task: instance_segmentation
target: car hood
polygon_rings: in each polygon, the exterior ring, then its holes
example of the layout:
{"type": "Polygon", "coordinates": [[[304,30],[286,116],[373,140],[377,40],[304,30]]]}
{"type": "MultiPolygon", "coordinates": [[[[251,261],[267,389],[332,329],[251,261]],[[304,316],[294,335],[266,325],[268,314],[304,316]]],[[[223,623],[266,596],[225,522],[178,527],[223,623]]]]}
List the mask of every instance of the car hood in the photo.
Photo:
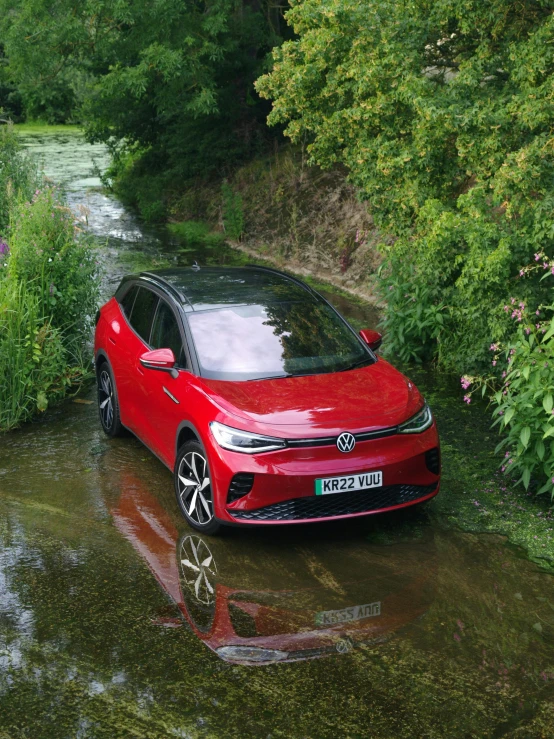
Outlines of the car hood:
{"type": "Polygon", "coordinates": [[[346,428],[351,431],[394,426],[410,417],[421,407],[423,401],[419,392],[412,382],[382,358],[372,365],[343,372],[285,378],[235,382],[206,379],[202,380],[212,400],[226,413],[250,421],[269,426],[290,427],[293,435],[307,430],[318,433],[339,433],[346,428]]]}

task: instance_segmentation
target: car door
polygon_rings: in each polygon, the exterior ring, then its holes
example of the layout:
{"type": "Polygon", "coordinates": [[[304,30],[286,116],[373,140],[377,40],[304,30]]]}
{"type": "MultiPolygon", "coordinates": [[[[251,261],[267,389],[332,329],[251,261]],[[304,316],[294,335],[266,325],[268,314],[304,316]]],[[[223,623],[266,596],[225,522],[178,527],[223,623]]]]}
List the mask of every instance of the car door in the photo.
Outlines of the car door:
{"type": "Polygon", "coordinates": [[[169,372],[150,369],[146,369],[148,394],[147,399],[150,447],[171,469],[174,462],[176,437],[179,424],[187,417],[188,380],[190,367],[179,319],[175,311],[166,300],[160,298],[151,331],[150,342],[152,349],[170,348],[175,355],[178,372],[178,378],[173,378],[169,372]]]}
{"type": "Polygon", "coordinates": [[[147,371],[140,363],[140,356],[150,349],[149,340],[153,320],[159,299],[158,295],[147,287],[139,284],[132,306],[128,315],[125,305],[121,306],[127,320],[122,328],[118,343],[118,363],[114,369],[122,413],[122,422],[142,440],[148,443],[148,410],[146,406],[148,395],[148,378],[147,371]]]}

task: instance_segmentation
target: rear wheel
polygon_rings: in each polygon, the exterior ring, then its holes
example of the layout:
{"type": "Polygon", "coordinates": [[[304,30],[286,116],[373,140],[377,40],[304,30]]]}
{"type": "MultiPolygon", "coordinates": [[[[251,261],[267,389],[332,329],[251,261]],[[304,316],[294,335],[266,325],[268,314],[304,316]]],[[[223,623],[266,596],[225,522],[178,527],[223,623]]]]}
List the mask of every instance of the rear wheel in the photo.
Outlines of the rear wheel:
{"type": "Polygon", "coordinates": [[[125,430],[121,423],[116,389],[112,371],[108,363],[105,360],[100,366],[98,372],[98,400],[99,414],[102,427],[105,433],[110,437],[124,436],[125,430]]]}
{"type": "Polygon", "coordinates": [[[174,479],[175,491],[178,503],[183,515],[191,527],[199,531],[212,535],[220,532],[222,527],[220,522],[214,516],[213,496],[209,469],[207,460],[204,450],[197,441],[188,441],[179,450],[175,464],[174,479]]]}

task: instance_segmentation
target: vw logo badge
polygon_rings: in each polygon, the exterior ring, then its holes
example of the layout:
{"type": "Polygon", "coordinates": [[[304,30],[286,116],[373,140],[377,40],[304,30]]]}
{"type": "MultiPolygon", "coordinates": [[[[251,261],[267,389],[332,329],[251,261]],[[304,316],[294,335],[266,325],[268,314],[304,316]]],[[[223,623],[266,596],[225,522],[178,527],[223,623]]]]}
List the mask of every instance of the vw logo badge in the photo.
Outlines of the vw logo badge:
{"type": "Polygon", "coordinates": [[[347,432],[343,432],[338,436],[336,444],[340,452],[346,453],[351,452],[354,448],[356,443],[355,438],[351,433],[347,432]]]}

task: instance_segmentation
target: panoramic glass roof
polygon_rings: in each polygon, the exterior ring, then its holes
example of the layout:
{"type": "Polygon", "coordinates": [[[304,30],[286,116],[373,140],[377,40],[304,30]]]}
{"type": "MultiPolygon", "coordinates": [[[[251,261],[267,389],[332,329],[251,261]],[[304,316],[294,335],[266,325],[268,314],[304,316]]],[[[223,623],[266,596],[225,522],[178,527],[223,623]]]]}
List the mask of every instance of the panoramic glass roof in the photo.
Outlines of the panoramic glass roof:
{"type": "MultiPolygon", "coordinates": [[[[253,268],[237,267],[201,267],[200,269],[186,268],[159,270],[147,274],[159,276],[185,297],[194,311],[214,309],[232,305],[263,305],[285,301],[314,301],[314,296],[307,289],[283,275],[253,268]]],[[[183,307],[191,309],[185,302],[183,307]]]]}

